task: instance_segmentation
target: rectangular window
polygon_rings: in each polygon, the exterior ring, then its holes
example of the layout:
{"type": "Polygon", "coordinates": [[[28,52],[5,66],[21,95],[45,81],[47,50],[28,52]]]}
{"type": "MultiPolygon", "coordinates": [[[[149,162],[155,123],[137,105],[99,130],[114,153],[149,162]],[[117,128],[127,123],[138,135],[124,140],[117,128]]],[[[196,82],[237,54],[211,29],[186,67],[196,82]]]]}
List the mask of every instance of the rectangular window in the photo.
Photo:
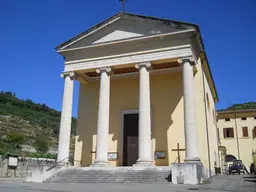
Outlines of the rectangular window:
{"type": "Polygon", "coordinates": [[[241,120],[246,120],[247,118],[246,117],[242,117],[241,120]]]}
{"type": "Polygon", "coordinates": [[[224,128],[223,131],[224,138],[234,138],[234,133],[233,128],[224,128]]]}
{"type": "Polygon", "coordinates": [[[248,127],[242,127],[243,135],[243,137],[248,137],[248,127]]]}
{"type": "Polygon", "coordinates": [[[230,118],[225,118],[225,121],[230,121],[230,118]]]}

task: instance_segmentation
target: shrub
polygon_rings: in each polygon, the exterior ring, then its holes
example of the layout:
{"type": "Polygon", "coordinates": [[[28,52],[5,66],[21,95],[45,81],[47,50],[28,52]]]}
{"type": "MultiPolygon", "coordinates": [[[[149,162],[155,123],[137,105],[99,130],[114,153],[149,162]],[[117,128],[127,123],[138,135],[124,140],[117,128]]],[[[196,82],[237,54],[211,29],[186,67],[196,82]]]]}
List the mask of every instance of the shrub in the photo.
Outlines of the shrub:
{"type": "Polygon", "coordinates": [[[34,144],[37,151],[37,152],[41,153],[45,153],[47,152],[49,148],[48,143],[45,138],[36,138],[35,142],[34,144]]]}

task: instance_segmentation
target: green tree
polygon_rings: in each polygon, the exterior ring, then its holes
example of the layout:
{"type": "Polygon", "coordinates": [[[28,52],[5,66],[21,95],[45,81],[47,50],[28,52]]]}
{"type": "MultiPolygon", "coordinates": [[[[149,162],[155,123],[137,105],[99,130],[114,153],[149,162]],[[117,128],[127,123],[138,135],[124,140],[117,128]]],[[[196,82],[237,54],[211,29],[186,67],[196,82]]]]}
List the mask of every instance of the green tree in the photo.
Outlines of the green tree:
{"type": "Polygon", "coordinates": [[[37,138],[35,141],[35,147],[37,151],[38,152],[42,153],[46,153],[48,151],[49,147],[48,143],[45,138],[37,138]]]}
{"type": "Polygon", "coordinates": [[[8,136],[6,137],[8,142],[12,145],[19,149],[20,149],[22,144],[24,144],[25,140],[25,137],[19,133],[15,132],[10,132],[6,135],[8,136]]]}

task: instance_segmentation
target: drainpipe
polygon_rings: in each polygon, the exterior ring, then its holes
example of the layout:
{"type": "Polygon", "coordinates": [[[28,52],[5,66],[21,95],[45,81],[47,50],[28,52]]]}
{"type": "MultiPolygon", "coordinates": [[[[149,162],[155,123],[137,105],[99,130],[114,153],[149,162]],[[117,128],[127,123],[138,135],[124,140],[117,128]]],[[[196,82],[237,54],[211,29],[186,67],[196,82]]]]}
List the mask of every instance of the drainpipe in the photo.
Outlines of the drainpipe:
{"type": "Polygon", "coordinates": [[[208,154],[208,161],[209,171],[209,175],[211,178],[211,160],[210,153],[209,138],[208,122],[207,115],[207,108],[206,103],[205,88],[205,81],[204,74],[203,63],[205,60],[206,59],[202,60],[202,66],[201,64],[202,72],[203,88],[204,98],[204,102],[205,114],[206,130],[207,136],[206,134],[207,138],[207,142],[208,154]]]}
{"type": "Polygon", "coordinates": [[[234,114],[235,122],[235,128],[236,132],[237,146],[238,158],[240,161],[240,155],[239,144],[238,135],[237,124],[236,117],[236,113],[234,114]]]}

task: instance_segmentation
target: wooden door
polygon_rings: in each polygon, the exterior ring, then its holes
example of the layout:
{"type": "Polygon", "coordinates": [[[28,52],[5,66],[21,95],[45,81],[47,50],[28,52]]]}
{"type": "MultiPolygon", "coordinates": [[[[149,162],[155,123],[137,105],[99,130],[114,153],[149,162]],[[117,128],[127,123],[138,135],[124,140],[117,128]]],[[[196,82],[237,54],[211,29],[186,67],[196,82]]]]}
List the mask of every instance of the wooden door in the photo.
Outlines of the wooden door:
{"type": "Polygon", "coordinates": [[[128,136],[127,139],[127,165],[129,166],[133,166],[131,165],[135,164],[138,159],[138,137],[136,136],[128,136]]]}

